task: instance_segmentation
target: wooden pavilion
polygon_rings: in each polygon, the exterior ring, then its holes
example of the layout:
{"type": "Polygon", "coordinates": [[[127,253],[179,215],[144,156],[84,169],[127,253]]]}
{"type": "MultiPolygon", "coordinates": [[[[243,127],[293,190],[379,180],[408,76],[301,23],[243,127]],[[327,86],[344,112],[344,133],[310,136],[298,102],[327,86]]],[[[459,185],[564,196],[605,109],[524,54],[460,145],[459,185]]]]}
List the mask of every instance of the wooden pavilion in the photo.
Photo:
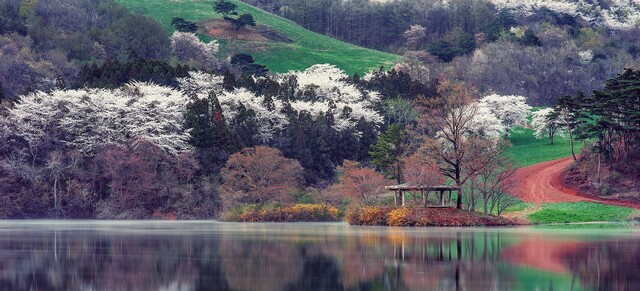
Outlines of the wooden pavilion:
{"type": "Polygon", "coordinates": [[[455,207],[452,201],[452,191],[457,191],[457,199],[461,199],[460,187],[456,186],[436,186],[418,185],[410,182],[397,185],[387,186],[384,189],[394,191],[394,205],[398,207],[398,201],[401,200],[401,206],[405,206],[405,192],[410,192],[414,199],[414,201],[417,205],[417,193],[421,194],[423,201],[423,206],[427,208],[427,200],[429,192],[436,192],[439,197],[439,205],[428,205],[431,207],[455,207]],[[448,200],[446,194],[444,193],[448,191],[448,200]]]}

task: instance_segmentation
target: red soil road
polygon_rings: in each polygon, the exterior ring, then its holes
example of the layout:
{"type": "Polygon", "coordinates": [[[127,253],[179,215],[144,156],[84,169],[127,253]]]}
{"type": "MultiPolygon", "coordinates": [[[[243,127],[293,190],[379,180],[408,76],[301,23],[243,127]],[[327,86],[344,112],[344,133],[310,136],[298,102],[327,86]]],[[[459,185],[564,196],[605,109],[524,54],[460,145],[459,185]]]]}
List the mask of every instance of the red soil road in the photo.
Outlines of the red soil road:
{"type": "Polygon", "coordinates": [[[592,197],[580,192],[576,189],[570,188],[563,185],[562,180],[565,169],[573,163],[573,159],[570,157],[549,161],[518,169],[511,179],[514,186],[511,194],[525,202],[532,202],[539,206],[542,203],[576,202],[581,201],[586,201],[633,208],[640,209],[640,203],[621,201],[592,197]]]}

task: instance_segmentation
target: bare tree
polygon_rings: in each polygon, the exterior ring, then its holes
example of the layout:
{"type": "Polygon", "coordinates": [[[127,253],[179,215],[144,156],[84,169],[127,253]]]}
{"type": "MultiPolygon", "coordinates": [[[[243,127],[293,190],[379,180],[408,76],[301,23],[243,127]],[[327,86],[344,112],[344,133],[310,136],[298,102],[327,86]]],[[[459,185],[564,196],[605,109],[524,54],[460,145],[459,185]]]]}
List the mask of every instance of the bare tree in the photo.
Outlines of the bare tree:
{"type": "Polygon", "coordinates": [[[279,150],[264,146],[246,148],[230,156],[225,166],[221,171],[221,177],[223,182],[221,186],[221,197],[226,208],[230,207],[239,203],[264,203],[272,201],[286,202],[291,198],[289,194],[291,189],[299,187],[304,183],[302,166],[296,160],[285,158],[279,150]]]}
{"type": "MultiPolygon", "coordinates": [[[[476,106],[466,106],[472,102],[475,92],[466,87],[461,84],[453,84],[445,80],[438,88],[438,92],[441,97],[428,101],[428,106],[430,109],[425,116],[425,121],[432,130],[439,137],[428,139],[423,148],[424,153],[432,157],[436,164],[441,174],[452,179],[457,186],[462,186],[470,176],[465,174],[463,169],[468,150],[466,133],[472,125],[474,116],[477,110],[476,106]]],[[[459,196],[456,206],[459,210],[462,208],[462,201],[459,196]]]]}

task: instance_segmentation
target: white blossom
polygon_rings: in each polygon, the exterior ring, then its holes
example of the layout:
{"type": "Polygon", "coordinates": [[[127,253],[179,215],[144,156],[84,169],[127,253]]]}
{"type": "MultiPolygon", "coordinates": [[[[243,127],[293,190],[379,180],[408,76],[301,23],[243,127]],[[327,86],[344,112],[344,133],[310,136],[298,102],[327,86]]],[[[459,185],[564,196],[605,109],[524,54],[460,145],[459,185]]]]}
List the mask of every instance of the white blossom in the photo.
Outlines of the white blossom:
{"type": "Polygon", "coordinates": [[[534,135],[537,139],[541,139],[547,137],[551,128],[555,128],[557,133],[558,134],[562,135],[563,131],[558,129],[564,125],[557,120],[549,120],[550,115],[554,112],[554,108],[545,108],[532,113],[531,127],[534,129],[534,135]]]}
{"type": "Polygon", "coordinates": [[[188,77],[178,78],[177,80],[181,91],[187,95],[198,94],[204,95],[208,94],[212,92],[218,95],[222,93],[223,89],[223,76],[207,73],[199,71],[190,71],[188,77]]]}
{"type": "Polygon", "coordinates": [[[194,33],[175,31],[171,37],[171,48],[175,56],[181,61],[188,62],[190,66],[200,69],[206,69],[210,70],[215,69],[220,65],[217,55],[219,50],[219,45],[215,39],[206,44],[200,41],[194,33]]]}
{"type": "Polygon", "coordinates": [[[73,90],[56,90],[49,93],[37,92],[20,97],[15,107],[9,110],[9,118],[16,126],[16,134],[26,140],[33,149],[46,136],[57,139],[64,144],[89,155],[99,145],[123,142],[130,138],[137,137],[146,139],[173,154],[189,150],[189,135],[184,126],[184,118],[186,99],[183,94],[170,88],[152,84],[134,82],[115,90],[99,89],[73,90]]]}
{"type": "Polygon", "coordinates": [[[218,99],[223,111],[223,114],[228,122],[235,118],[238,112],[238,108],[242,105],[248,110],[252,110],[255,114],[258,123],[259,131],[259,137],[264,142],[270,140],[277,131],[283,129],[288,122],[286,115],[282,113],[284,106],[280,100],[273,99],[272,102],[274,108],[270,109],[264,104],[264,97],[255,95],[254,93],[242,88],[229,92],[224,92],[218,99]]]}
{"type": "Polygon", "coordinates": [[[590,0],[491,0],[499,9],[508,9],[519,15],[529,15],[538,9],[545,8],[558,13],[562,13],[581,18],[589,22],[606,26],[611,29],[622,30],[628,30],[638,26],[640,23],[640,1],[634,0],[608,0],[606,7],[601,5],[600,1],[590,0]]]}
{"type": "Polygon", "coordinates": [[[334,129],[341,131],[354,128],[359,119],[363,119],[368,122],[378,125],[383,122],[383,118],[381,114],[374,109],[376,104],[380,102],[380,97],[379,93],[370,91],[362,90],[344,80],[348,77],[343,71],[332,65],[326,64],[315,65],[303,71],[296,71],[283,74],[277,77],[282,83],[291,76],[295,77],[297,81],[296,94],[300,96],[307,95],[311,95],[315,96],[315,100],[305,101],[295,101],[291,102],[292,108],[297,111],[308,111],[312,116],[316,116],[322,113],[330,113],[334,119],[334,129]]]}
{"type": "MultiPolygon", "coordinates": [[[[457,109],[449,114],[448,120],[470,120],[461,124],[464,133],[463,137],[478,137],[491,140],[498,140],[505,132],[505,128],[500,120],[496,117],[494,113],[485,106],[481,106],[478,102],[474,102],[463,107],[457,109]]],[[[447,126],[446,131],[436,132],[436,137],[442,142],[447,145],[445,136],[455,136],[447,126]]]]}
{"type": "Polygon", "coordinates": [[[531,107],[526,104],[526,98],[522,96],[512,95],[502,95],[492,94],[481,99],[478,103],[481,108],[486,108],[494,114],[502,124],[505,131],[510,131],[515,125],[525,125],[527,116],[530,114],[531,107]]]}
{"type": "Polygon", "coordinates": [[[493,140],[497,140],[505,133],[506,129],[501,121],[490,109],[485,106],[482,106],[482,104],[472,104],[471,106],[477,106],[473,118],[469,127],[469,131],[471,135],[477,136],[488,139],[493,140]]]}
{"type": "Polygon", "coordinates": [[[586,50],[582,51],[579,51],[578,54],[579,60],[582,65],[590,63],[593,59],[594,55],[592,50],[586,50]]]}

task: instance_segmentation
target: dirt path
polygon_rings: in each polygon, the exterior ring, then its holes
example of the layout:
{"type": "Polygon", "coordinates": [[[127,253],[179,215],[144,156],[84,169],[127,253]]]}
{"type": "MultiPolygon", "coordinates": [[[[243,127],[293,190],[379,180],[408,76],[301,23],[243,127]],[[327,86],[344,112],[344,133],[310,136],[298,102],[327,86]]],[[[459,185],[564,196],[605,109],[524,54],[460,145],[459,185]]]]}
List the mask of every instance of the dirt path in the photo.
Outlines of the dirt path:
{"type": "Polygon", "coordinates": [[[562,182],[562,176],[565,169],[573,163],[572,157],[569,157],[541,163],[518,169],[512,179],[514,185],[512,194],[525,202],[532,202],[538,205],[545,203],[571,202],[584,201],[594,202],[640,209],[640,203],[636,203],[623,201],[619,201],[590,197],[571,188],[565,187],[562,182]]]}

